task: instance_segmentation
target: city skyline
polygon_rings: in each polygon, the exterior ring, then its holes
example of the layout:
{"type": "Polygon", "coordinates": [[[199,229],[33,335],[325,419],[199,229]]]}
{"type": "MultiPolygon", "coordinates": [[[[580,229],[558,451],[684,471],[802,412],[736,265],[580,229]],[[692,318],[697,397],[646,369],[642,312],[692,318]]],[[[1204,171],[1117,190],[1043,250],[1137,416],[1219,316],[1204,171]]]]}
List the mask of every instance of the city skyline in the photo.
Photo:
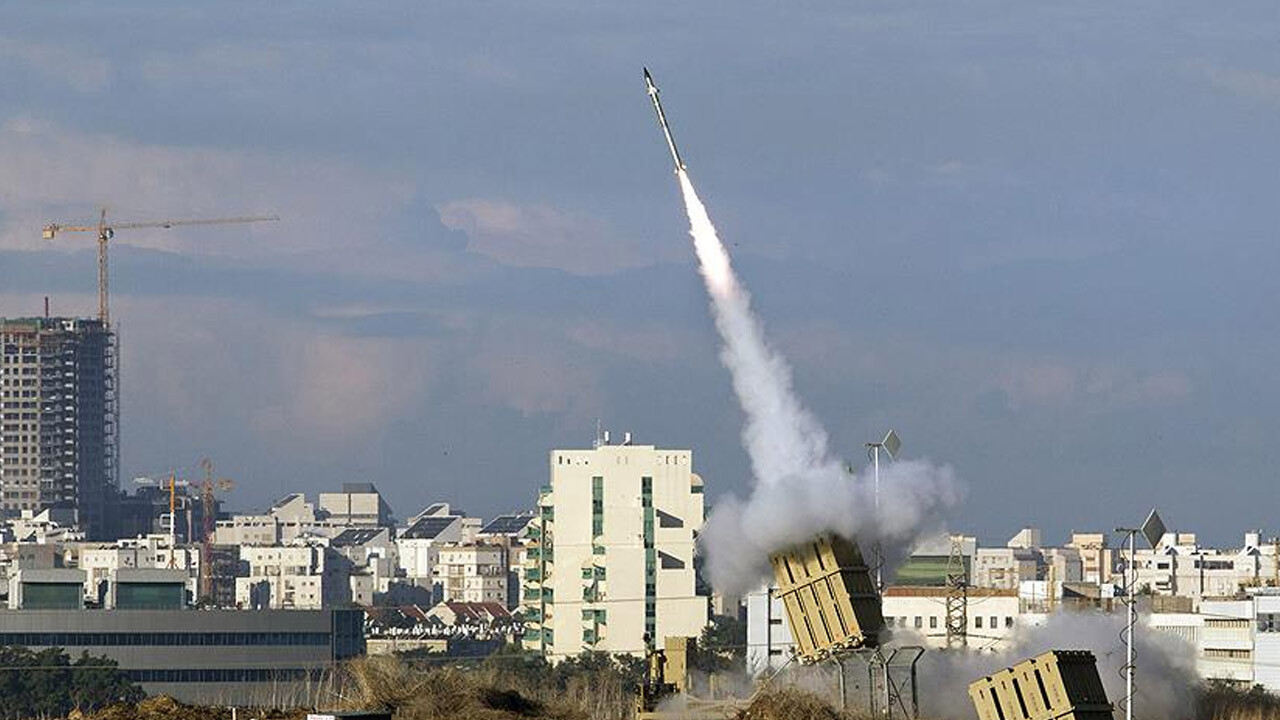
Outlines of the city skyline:
{"type": "Polygon", "coordinates": [[[7,105],[0,127],[0,316],[37,316],[47,295],[57,316],[93,314],[95,257],[86,237],[40,241],[43,223],[89,221],[101,204],[122,220],[277,212],[283,221],[262,228],[120,232],[113,245],[113,300],[122,346],[122,482],[211,459],[239,484],[227,504],[253,508],[295,489],[314,494],[348,481],[372,481],[402,513],[444,499],[485,518],[531,505],[552,448],[588,448],[597,420],[646,444],[691,448],[710,500],[749,487],[740,423],[688,247],[685,223],[639,73],[648,63],[680,119],[681,151],[714,213],[772,339],[793,364],[798,393],[830,430],[836,452],[861,465],[862,445],[896,428],[908,455],[954,466],[969,495],[949,519],[953,529],[997,538],[1028,524],[1057,539],[1072,529],[1105,531],[1158,505],[1172,525],[1226,544],[1250,527],[1269,531],[1265,494],[1279,458],[1267,431],[1280,423],[1267,268],[1278,259],[1271,210],[1279,71],[1270,55],[1277,22],[1256,3],[1229,17],[1210,8],[1010,7],[988,2],[964,10],[891,5],[797,10],[782,24],[762,5],[729,17],[706,9],[506,8],[500,24],[484,9],[375,11],[335,6],[326,14],[233,3],[216,22],[190,9],[130,5],[65,14],[38,6],[17,8],[0,48],[7,105]]]}

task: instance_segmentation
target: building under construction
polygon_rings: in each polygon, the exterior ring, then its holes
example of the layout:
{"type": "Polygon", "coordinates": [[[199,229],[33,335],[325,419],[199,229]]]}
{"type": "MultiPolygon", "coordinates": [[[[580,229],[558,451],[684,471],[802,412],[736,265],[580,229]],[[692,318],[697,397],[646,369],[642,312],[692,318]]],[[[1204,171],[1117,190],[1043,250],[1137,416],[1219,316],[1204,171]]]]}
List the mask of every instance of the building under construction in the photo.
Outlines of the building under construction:
{"type": "Polygon", "coordinates": [[[0,319],[0,512],[6,517],[18,516],[24,511],[38,512],[51,506],[75,508],[79,527],[91,540],[110,536],[108,504],[116,495],[118,459],[118,412],[117,353],[114,333],[99,319],[47,317],[40,318],[0,319]]]}

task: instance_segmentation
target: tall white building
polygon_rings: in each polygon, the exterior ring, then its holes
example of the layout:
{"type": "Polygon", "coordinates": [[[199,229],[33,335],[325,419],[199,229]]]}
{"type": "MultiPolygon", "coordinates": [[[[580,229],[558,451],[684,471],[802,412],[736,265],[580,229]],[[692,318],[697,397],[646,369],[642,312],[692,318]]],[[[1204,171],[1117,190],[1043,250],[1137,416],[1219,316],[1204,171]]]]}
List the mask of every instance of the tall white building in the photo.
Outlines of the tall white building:
{"type": "Polygon", "coordinates": [[[535,527],[531,528],[524,587],[525,646],[556,660],[589,650],[642,655],[647,634],[659,647],[667,636],[698,636],[708,622],[709,598],[698,594],[694,567],[695,535],[704,521],[703,482],[692,470],[692,452],[631,444],[629,438],[618,446],[602,440],[593,450],[555,450],[550,453],[550,485],[543,487],[539,497],[540,516],[535,527]]]}

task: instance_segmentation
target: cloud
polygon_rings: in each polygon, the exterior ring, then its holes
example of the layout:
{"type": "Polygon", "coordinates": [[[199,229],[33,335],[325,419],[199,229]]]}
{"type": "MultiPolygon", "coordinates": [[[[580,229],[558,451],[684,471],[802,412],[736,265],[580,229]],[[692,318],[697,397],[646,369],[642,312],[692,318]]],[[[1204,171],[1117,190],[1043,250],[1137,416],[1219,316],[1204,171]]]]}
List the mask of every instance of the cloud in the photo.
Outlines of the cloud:
{"type": "Polygon", "coordinates": [[[1261,72],[1208,65],[1199,68],[1206,78],[1215,86],[1244,97],[1273,103],[1280,102],[1280,76],[1261,72]]]}
{"type": "Polygon", "coordinates": [[[508,265],[519,267],[555,268],[582,275],[603,274],[652,264],[658,260],[652,252],[643,252],[604,221],[585,213],[564,210],[547,205],[534,203],[524,204],[498,199],[471,198],[449,201],[439,207],[441,220],[447,228],[465,232],[469,240],[468,249],[508,265]]]}
{"type": "Polygon", "coordinates": [[[1103,365],[1081,365],[1060,361],[1009,361],[995,376],[994,383],[1004,394],[1010,407],[1015,410],[1039,407],[1060,407],[1082,403],[1092,406],[1111,409],[1123,407],[1167,404],[1185,401],[1193,392],[1193,382],[1185,372],[1169,369],[1142,371],[1103,365]]]}
{"type": "MultiPolygon", "coordinates": [[[[96,207],[107,206],[111,218],[136,221],[278,213],[280,223],[243,225],[215,231],[197,228],[121,231],[115,242],[149,248],[206,255],[298,261],[301,255],[315,264],[347,267],[340,260],[367,255],[367,246],[379,239],[378,228],[410,202],[414,188],[403,178],[317,157],[303,159],[246,150],[141,143],[113,135],[83,132],[61,127],[37,117],[12,117],[0,126],[0,198],[4,198],[0,226],[0,249],[46,249],[38,229],[53,219],[66,224],[90,223],[96,207]]],[[[54,241],[63,248],[86,247],[92,238],[67,236],[54,241]]]]}
{"type": "Polygon", "coordinates": [[[681,359],[691,344],[701,348],[703,344],[685,333],[655,324],[640,326],[620,326],[616,323],[591,318],[571,325],[566,330],[566,338],[584,347],[648,363],[668,363],[681,359]]]}
{"type": "Polygon", "coordinates": [[[562,334],[542,322],[500,322],[486,328],[478,334],[478,343],[468,351],[467,365],[472,382],[479,386],[479,393],[490,403],[516,410],[525,416],[563,414],[583,422],[598,416],[603,400],[602,367],[590,353],[584,353],[581,348],[565,340],[562,334]]]}
{"type": "Polygon", "coordinates": [[[100,93],[109,86],[113,74],[110,62],[100,55],[91,55],[69,42],[60,44],[42,43],[8,37],[0,39],[0,69],[7,73],[12,71],[11,65],[19,65],[44,77],[66,85],[78,92],[87,94],[100,93]]]}

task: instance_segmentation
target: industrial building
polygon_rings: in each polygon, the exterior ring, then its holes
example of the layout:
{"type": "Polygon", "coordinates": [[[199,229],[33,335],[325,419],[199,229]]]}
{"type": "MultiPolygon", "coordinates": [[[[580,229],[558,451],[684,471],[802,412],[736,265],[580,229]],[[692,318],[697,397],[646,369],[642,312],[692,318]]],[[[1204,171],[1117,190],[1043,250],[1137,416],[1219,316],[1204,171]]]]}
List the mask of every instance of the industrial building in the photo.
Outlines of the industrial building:
{"type": "Polygon", "coordinates": [[[117,378],[115,335],[102,321],[87,318],[44,318],[0,319],[0,513],[9,518],[55,506],[75,509],[78,527],[90,540],[114,538],[108,506],[116,494],[118,458],[118,427],[117,378]]]}
{"type": "Polygon", "coordinates": [[[292,610],[186,610],[187,574],[180,570],[122,568],[110,573],[107,609],[83,609],[85,571],[74,569],[20,570],[9,577],[9,609],[0,611],[0,646],[21,646],[34,649],[63,648],[74,658],[85,652],[112,658],[148,694],[167,694],[185,702],[205,704],[273,705],[304,703],[317,684],[338,661],[364,653],[363,611],[358,609],[292,610]]]}
{"type": "Polygon", "coordinates": [[[669,636],[698,636],[708,621],[709,598],[698,594],[694,565],[694,536],[704,522],[703,482],[692,468],[692,452],[632,444],[628,434],[621,444],[610,444],[606,433],[591,450],[555,450],[550,453],[550,483],[539,492],[539,520],[530,528],[523,593],[524,646],[557,660],[588,650],[643,655],[646,635],[657,641],[669,636]]]}
{"type": "Polygon", "coordinates": [[[21,609],[0,611],[0,644],[40,649],[58,647],[77,657],[82,651],[111,658],[150,695],[167,694],[184,702],[203,704],[271,705],[301,703],[336,662],[364,653],[363,611],[354,608],[307,611],[21,609]]]}

